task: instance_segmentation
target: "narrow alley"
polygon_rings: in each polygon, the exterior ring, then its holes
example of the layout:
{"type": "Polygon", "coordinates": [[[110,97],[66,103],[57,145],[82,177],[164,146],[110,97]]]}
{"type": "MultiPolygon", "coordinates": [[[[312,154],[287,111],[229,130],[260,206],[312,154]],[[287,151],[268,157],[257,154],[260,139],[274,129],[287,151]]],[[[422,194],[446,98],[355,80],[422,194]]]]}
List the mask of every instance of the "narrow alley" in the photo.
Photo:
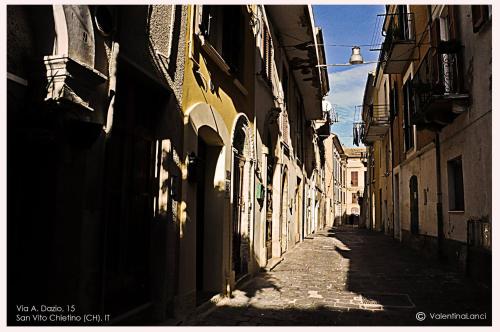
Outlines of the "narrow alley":
{"type": "Polygon", "coordinates": [[[492,120],[493,6],[488,4],[370,4],[248,3],[237,1],[232,4],[183,3],[6,5],[5,149],[6,219],[6,326],[281,326],[492,325],[494,147],[492,120]]]}
{"type": "Polygon", "coordinates": [[[229,326],[239,325],[264,326],[280,326],[355,325],[359,326],[382,325],[491,325],[490,308],[485,306],[491,295],[485,289],[462,278],[459,273],[444,268],[436,262],[427,260],[387,236],[350,226],[340,226],[319,232],[306,240],[284,256],[284,260],[270,272],[263,272],[233,292],[233,297],[224,299],[191,317],[180,325],[229,326]]]}

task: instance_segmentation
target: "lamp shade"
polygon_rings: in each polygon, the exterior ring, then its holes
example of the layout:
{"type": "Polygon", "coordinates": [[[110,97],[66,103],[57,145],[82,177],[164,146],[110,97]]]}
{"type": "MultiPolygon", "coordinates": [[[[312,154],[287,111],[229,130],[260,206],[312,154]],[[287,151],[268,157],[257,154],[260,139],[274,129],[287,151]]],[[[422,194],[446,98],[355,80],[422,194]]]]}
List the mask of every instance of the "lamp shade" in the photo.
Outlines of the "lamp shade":
{"type": "Polygon", "coordinates": [[[360,53],[360,48],[361,47],[356,46],[352,47],[352,54],[349,60],[349,62],[351,65],[358,64],[363,64],[363,59],[360,53]]]}

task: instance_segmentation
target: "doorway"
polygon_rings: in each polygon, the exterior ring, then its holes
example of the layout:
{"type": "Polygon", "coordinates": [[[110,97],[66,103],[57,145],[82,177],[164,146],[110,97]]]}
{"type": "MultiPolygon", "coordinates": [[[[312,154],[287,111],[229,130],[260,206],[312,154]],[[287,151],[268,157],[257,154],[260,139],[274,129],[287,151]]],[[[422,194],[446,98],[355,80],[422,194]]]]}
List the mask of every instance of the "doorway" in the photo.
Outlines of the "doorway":
{"type": "Polygon", "coordinates": [[[201,127],[199,131],[196,164],[196,175],[195,179],[196,183],[196,299],[197,305],[205,302],[213,296],[221,291],[220,281],[222,277],[221,273],[223,264],[222,257],[222,225],[224,205],[224,192],[219,189],[215,184],[217,176],[217,172],[220,172],[220,160],[224,160],[224,151],[215,138],[215,133],[206,127],[201,127]]]}
{"type": "Polygon", "coordinates": [[[295,196],[295,241],[293,242],[298,243],[300,240],[300,230],[302,211],[302,199],[301,180],[298,176],[297,178],[297,182],[295,196]]]}
{"type": "Polygon", "coordinates": [[[400,240],[401,240],[401,234],[400,217],[399,196],[399,174],[395,174],[394,179],[394,202],[393,206],[394,210],[394,237],[400,240]]]}
{"type": "Polygon", "coordinates": [[[236,281],[247,274],[249,270],[250,255],[251,217],[251,199],[252,194],[251,181],[251,164],[250,160],[252,159],[250,133],[248,119],[241,115],[236,122],[234,128],[232,140],[232,216],[232,268],[235,274],[236,281]]]}
{"type": "Polygon", "coordinates": [[[418,184],[417,177],[413,175],[410,179],[410,203],[411,225],[411,233],[414,234],[418,234],[419,232],[419,227],[418,194],[418,184]]]}
{"type": "Polygon", "coordinates": [[[233,269],[235,271],[236,281],[242,275],[246,274],[248,271],[248,262],[243,252],[246,248],[245,243],[249,240],[243,239],[245,233],[242,227],[242,219],[245,212],[245,202],[243,194],[244,180],[244,172],[245,158],[236,151],[233,154],[233,169],[232,173],[233,189],[232,229],[232,234],[233,238],[232,245],[233,269]]]}
{"type": "Polygon", "coordinates": [[[282,193],[280,222],[281,250],[282,255],[287,250],[288,246],[288,199],[289,201],[288,194],[288,179],[286,169],[283,176],[282,189],[281,191],[282,193]]]}
{"type": "Polygon", "coordinates": [[[203,296],[199,296],[203,293],[203,281],[204,259],[203,255],[204,249],[204,235],[205,213],[205,172],[203,171],[205,167],[207,146],[201,137],[198,137],[198,161],[199,165],[198,170],[201,171],[197,175],[196,204],[196,277],[197,305],[204,300],[203,296]]]}
{"type": "Polygon", "coordinates": [[[115,115],[112,132],[106,143],[105,180],[105,230],[104,241],[105,255],[103,265],[103,301],[104,311],[114,315],[119,315],[141,307],[151,301],[151,276],[153,267],[151,263],[152,224],[154,213],[154,200],[157,186],[155,172],[157,153],[156,139],[154,134],[160,108],[166,103],[167,94],[143,75],[124,62],[119,62],[120,77],[117,81],[117,91],[115,103],[115,115]]]}

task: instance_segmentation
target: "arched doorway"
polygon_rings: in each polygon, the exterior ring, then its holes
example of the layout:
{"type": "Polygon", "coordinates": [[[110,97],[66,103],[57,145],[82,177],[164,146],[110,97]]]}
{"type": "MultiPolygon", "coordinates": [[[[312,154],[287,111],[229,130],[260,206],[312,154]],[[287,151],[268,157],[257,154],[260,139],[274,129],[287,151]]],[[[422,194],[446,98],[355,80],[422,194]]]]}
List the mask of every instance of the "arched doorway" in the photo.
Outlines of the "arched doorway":
{"type": "Polygon", "coordinates": [[[228,221],[226,217],[229,200],[226,196],[225,184],[226,174],[229,170],[227,151],[230,141],[230,137],[223,120],[219,113],[210,105],[203,103],[194,104],[188,112],[190,125],[185,128],[185,142],[184,148],[188,157],[187,184],[193,191],[186,193],[185,200],[195,204],[187,204],[186,214],[190,219],[181,230],[185,234],[194,232],[195,236],[181,236],[179,245],[181,254],[188,258],[179,261],[180,271],[189,271],[179,277],[179,289],[190,290],[194,286],[196,290],[196,304],[201,304],[217,293],[224,291],[227,287],[225,276],[230,264],[229,255],[226,248],[229,248],[229,238],[222,235],[227,233],[228,221]],[[195,279],[189,276],[195,271],[195,279]]]}
{"type": "Polygon", "coordinates": [[[288,194],[288,175],[285,167],[283,174],[283,179],[281,191],[282,195],[280,215],[280,226],[281,248],[281,252],[283,253],[287,250],[288,246],[288,203],[289,199],[288,194]]]}
{"type": "Polygon", "coordinates": [[[302,219],[301,217],[302,209],[302,197],[301,178],[297,176],[297,183],[295,191],[295,238],[294,243],[296,243],[300,241],[300,227],[302,219]]]}
{"type": "Polygon", "coordinates": [[[251,134],[248,120],[245,115],[240,115],[237,120],[234,127],[232,141],[232,170],[231,174],[232,190],[232,266],[235,273],[236,280],[248,273],[250,260],[250,251],[252,228],[251,222],[253,214],[251,200],[253,196],[252,180],[251,176],[253,172],[253,154],[251,134]]]}

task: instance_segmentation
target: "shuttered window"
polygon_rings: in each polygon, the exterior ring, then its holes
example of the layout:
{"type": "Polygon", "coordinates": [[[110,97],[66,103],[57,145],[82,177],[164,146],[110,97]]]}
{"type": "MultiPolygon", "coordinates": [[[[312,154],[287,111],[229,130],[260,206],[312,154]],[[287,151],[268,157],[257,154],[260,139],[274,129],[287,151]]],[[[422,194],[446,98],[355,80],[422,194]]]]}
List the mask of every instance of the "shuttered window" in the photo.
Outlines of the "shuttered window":
{"type": "Polygon", "coordinates": [[[241,6],[233,5],[219,6],[221,5],[202,5],[197,7],[197,17],[199,34],[203,35],[204,37],[223,59],[230,68],[231,73],[236,76],[239,80],[243,82],[244,50],[244,37],[247,27],[244,23],[243,11],[241,6]]]}
{"type": "Polygon", "coordinates": [[[473,5],[471,6],[472,12],[472,19],[473,31],[474,33],[478,32],[485,23],[489,20],[490,16],[490,9],[488,5],[473,5]]]}
{"type": "Polygon", "coordinates": [[[263,36],[262,40],[263,56],[263,60],[262,58],[263,64],[262,77],[268,81],[268,83],[272,83],[272,63],[273,53],[271,35],[269,30],[265,24],[263,27],[263,36]]]}
{"type": "Polygon", "coordinates": [[[404,118],[403,125],[404,133],[405,151],[408,151],[413,148],[414,144],[414,129],[411,123],[411,116],[414,110],[413,103],[413,94],[412,81],[408,80],[403,86],[404,98],[404,118]]]}
{"type": "Polygon", "coordinates": [[[358,173],[357,171],[353,171],[352,173],[351,171],[351,185],[355,187],[359,186],[358,185],[358,173]]]}

